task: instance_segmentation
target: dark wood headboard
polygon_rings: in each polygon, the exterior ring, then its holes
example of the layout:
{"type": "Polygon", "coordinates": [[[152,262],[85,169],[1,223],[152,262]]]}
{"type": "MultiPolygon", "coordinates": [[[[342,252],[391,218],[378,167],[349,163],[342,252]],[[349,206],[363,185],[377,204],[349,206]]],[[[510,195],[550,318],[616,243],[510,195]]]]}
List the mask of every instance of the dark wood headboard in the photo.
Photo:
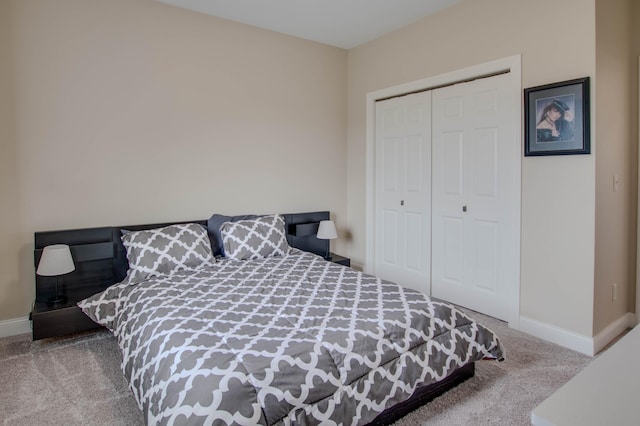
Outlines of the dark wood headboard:
{"type": "MultiPolygon", "coordinates": [[[[53,244],[66,244],[70,246],[76,269],[71,273],[60,277],[59,285],[68,297],[67,305],[72,306],[78,301],[104,290],[109,286],[125,278],[128,267],[125,249],[121,240],[121,228],[133,231],[151,229],[178,223],[198,223],[206,227],[207,220],[188,221],[126,226],[112,226],[69,230],[38,232],[34,233],[34,264],[37,268],[44,247],[53,244]]],[[[330,215],[328,211],[302,213],[284,214],[288,242],[292,247],[322,255],[327,252],[329,241],[317,239],[315,235],[320,221],[329,219],[330,215]]],[[[55,292],[55,277],[35,276],[36,304],[45,303],[55,292]]]]}

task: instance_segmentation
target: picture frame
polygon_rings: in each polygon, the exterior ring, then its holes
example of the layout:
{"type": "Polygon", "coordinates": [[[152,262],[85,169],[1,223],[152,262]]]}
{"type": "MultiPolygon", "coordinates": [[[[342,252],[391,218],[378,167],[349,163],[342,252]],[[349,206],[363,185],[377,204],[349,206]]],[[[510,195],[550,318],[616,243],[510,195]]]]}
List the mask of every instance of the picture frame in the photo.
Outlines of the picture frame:
{"type": "Polygon", "coordinates": [[[576,79],[524,89],[525,117],[525,156],[538,156],[584,154],[590,154],[590,100],[589,93],[590,81],[589,77],[576,79]]]}

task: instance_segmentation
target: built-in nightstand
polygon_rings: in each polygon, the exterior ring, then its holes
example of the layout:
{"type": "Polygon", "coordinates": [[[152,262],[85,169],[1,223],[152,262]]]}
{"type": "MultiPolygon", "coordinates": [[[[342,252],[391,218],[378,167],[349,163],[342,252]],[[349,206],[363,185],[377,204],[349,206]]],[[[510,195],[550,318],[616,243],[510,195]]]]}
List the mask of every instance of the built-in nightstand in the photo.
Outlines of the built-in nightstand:
{"type": "Polygon", "coordinates": [[[32,323],[32,336],[33,340],[60,336],[92,329],[101,327],[83,313],[75,303],[102,291],[115,282],[113,270],[114,244],[114,232],[112,227],[101,227],[99,228],[38,232],[34,233],[35,299],[30,316],[32,323]],[[69,273],[58,276],[48,276],[37,273],[45,247],[60,244],[68,245],[71,253],[75,269],[69,273]],[[64,299],[59,295],[64,295],[64,299]]]}
{"type": "Polygon", "coordinates": [[[338,255],[334,253],[330,253],[330,257],[327,260],[335,263],[349,267],[350,267],[350,258],[348,258],[338,255]]]}
{"type": "Polygon", "coordinates": [[[74,304],[70,303],[62,305],[51,305],[46,303],[36,302],[31,313],[31,319],[33,322],[33,332],[32,336],[33,340],[37,340],[45,338],[59,336],[94,329],[102,327],[94,322],[87,316],[74,304]]]}

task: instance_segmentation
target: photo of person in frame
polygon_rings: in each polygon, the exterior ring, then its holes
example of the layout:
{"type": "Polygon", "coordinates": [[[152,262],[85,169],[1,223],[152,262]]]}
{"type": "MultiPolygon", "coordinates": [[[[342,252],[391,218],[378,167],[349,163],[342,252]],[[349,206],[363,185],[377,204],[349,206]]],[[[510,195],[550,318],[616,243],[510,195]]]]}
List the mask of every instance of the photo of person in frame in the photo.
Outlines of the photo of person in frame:
{"type": "Polygon", "coordinates": [[[537,142],[557,142],[564,141],[568,142],[574,140],[574,116],[573,112],[574,98],[573,94],[559,97],[540,99],[536,101],[536,107],[538,120],[536,126],[537,142]]]}

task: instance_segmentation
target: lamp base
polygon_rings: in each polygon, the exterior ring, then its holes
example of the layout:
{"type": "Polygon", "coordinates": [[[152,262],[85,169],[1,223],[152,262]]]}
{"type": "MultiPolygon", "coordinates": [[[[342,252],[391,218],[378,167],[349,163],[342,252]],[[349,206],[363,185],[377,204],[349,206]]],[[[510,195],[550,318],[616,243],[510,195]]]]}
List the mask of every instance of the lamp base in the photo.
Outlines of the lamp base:
{"type": "Polygon", "coordinates": [[[50,297],[47,301],[48,304],[52,305],[59,304],[63,303],[67,301],[67,297],[63,295],[55,295],[57,296],[50,297]]]}

